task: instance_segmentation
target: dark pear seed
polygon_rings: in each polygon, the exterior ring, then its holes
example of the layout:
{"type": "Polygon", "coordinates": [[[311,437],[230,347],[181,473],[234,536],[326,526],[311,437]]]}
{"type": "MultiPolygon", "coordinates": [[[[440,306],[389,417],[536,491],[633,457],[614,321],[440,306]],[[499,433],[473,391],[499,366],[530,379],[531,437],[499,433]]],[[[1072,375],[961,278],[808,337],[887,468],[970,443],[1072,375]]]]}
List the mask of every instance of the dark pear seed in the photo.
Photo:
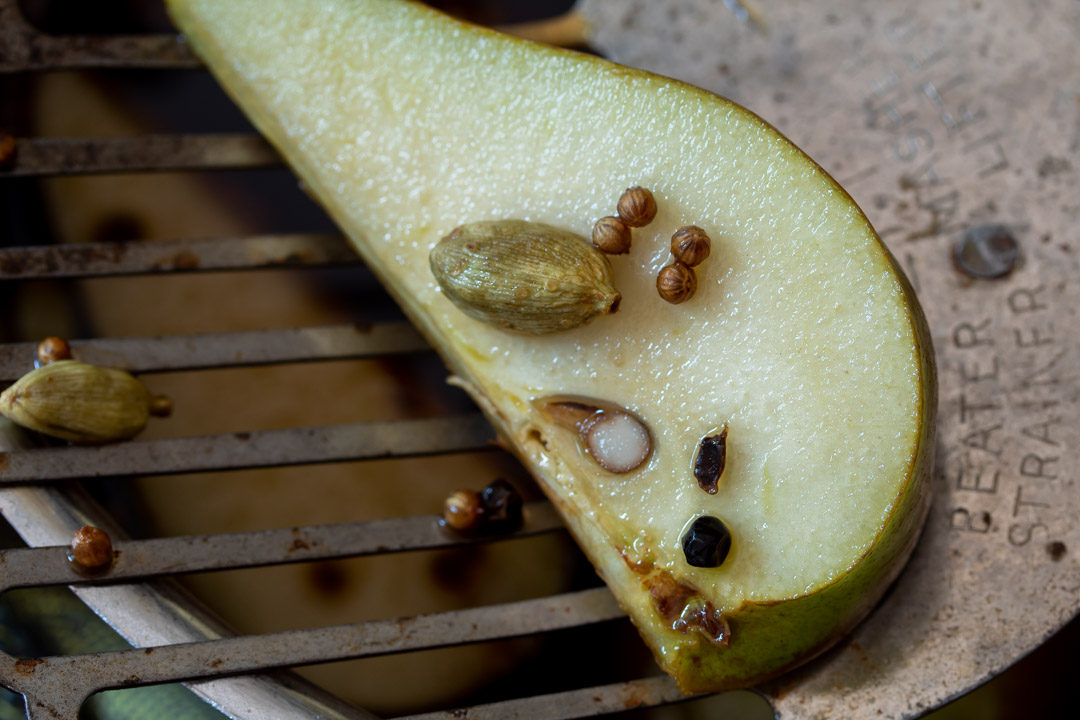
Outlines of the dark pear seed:
{"type": "Polygon", "coordinates": [[[720,566],[726,558],[730,550],[732,539],[729,531],[721,520],[712,516],[701,516],[694,520],[682,538],[682,546],[687,563],[693,567],[712,568],[720,566]]]}
{"type": "Polygon", "coordinates": [[[718,482],[724,470],[726,459],[726,439],[728,431],[725,426],[718,434],[706,437],[701,440],[695,461],[693,473],[701,489],[710,494],[716,494],[718,490],[718,482]]]}

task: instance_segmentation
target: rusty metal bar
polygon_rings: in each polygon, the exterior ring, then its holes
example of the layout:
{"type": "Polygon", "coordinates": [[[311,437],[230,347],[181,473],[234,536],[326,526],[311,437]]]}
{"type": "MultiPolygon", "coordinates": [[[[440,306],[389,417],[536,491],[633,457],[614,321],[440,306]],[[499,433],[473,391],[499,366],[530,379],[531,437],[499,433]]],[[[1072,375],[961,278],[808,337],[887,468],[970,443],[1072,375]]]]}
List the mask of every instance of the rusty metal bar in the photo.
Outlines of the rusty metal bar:
{"type": "Polygon", "coordinates": [[[76,720],[80,706],[89,695],[101,689],[139,686],[381,655],[520,636],[613,620],[624,616],[607,588],[597,588],[550,597],[441,613],[320,628],[119,651],[26,660],[0,655],[0,682],[26,697],[31,717],[76,720]]]}
{"type": "Polygon", "coordinates": [[[89,575],[71,562],[69,546],[57,546],[0,550],[0,594],[12,588],[57,584],[91,584],[164,575],[209,571],[449,547],[538,534],[562,528],[562,524],[551,503],[541,501],[526,504],[522,528],[511,534],[466,536],[443,529],[436,514],[325,525],[222,534],[189,536],[118,542],[113,545],[115,560],[105,572],[89,575]]]}
{"type": "MultiPolygon", "coordinates": [[[[426,351],[430,348],[417,331],[406,321],[392,321],[370,325],[339,325],[289,329],[183,335],[158,337],[73,340],[69,343],[75,358],[97,365],[121,368],[137,373],[166,372],[199,369],[396,355],[426,351]]],[[[33,369],[36,356],[36,342],[0,344],[0,381],[14,380],[33,369]]]]}
{"type": "Polygon", "coordinates": [[[504,720],[508,718],[543,718],[547,720],[565,720],[620,712],[635,708],[652,707],[688,701],[700,696],[684,695],[669,676],[657,676],[607,685],[535,696],[518,698],[482,705],[399,717],[395,720],[458,720],[463,717],[472,720],[504,720]]]}
{"type": "Polygon", "coordinates": [[[280,234],[228,238],[182,239],[104,243],[87,243],[0,248],[0,280],[94,277],[167,273],[193,271],[251,269],[271,267],[306,267],[360,263],[359,258],[343,236],[335,234],[280,234]]]}
{"type": "Polygon", "coordinates": [[[86,68],[188,68],[201,66],[181,38],[175,35],[111,36],[54,36],[42,33],[28,23],[22,15],[16,0],[0,1],[0,73],[26,72],[86,68]]]}
{"type": "Polygon", "coordinates": [[[276,466],[296,465],[470,451],[490,448],[495,438],[493,430],[480,414],[428,419],[349,424],[143,441],[134,441],[96,447],[72,446],[26,449],[0,453],[0,486],[59,480],[108,476],[152,475],[276,466]]]}
{"type": "Polygon", "coordinates": [[[0,177],[44,177],[49,176],[153,171],[251,168],[281,165],[278,153],[262,137],[252,134],[197,134],[193,135],[155,135],[109,138],[17,138],[14,156],[0,171],[0,177]]]}

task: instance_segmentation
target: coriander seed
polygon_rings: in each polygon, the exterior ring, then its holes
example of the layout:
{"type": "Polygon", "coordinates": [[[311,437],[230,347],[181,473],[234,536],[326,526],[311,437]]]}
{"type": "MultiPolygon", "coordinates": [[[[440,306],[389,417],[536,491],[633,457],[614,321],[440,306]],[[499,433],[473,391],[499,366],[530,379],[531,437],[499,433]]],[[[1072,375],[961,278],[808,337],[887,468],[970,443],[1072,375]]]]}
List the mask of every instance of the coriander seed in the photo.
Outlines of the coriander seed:
{"type": "Polygon", "coordinates": [[[101,571],[107,568],[112,564],[114,557],[111,539],[106,531],[87,525],[78,530],[74,535],[70,547],[69,558],[71,562],[83,570],[92,571],[101,571]]]}
{"type": "Polygon", "coordinates": [[[618,216],[628,225],[632,227],[642,227],[650,223],[654,218],[657,212],[657,206],[652,193],[646,188],[636,186],[628,189],[623,193],[618,202],[617,207],[618,216]]]}
{"type": "Polygon", "coordinates": [[[694,267],[708,258],[711,248],[711,242],[709,237],[701,227],[690,225],[679,228],[673,235],[671,239],[671,251],[676,260],[690,267],[694,267]]]}
{"type": "Polygon", "coordinates": [[[479,524],[483,514],[483,507],[480,494],[472,490],[458,490],[449,495],[444,502],[443,519],[446,525],[454,530],[462,532],[472,530],[479,524]]]}
{"type": "Polygon", "coordinates": [[[657,278],[657,289],[660,296],[666,301],[673,304],[679,304],[688,300],[695,294],[697,287],[697,279],[694,270],[690,267],[680,262],[676,262],[661,269],[657,278]]]}
{"type": "Polygon", "coordinates": [[[624,254],[629,251],[632,239],[630,227],[620,218],[608,216],[598,219],[593,227],[592,236],[593,245],[598,249],[607,254],[624,254]]]}
{"type": "Polygon", "coordinates": [[[70,347],[67,341],[62,338],[54,336],[50,336],[41,341],[37,347],[37,359],[39,365],[45,365],[60,360],[71,359],[72,356],[70,347]]]}

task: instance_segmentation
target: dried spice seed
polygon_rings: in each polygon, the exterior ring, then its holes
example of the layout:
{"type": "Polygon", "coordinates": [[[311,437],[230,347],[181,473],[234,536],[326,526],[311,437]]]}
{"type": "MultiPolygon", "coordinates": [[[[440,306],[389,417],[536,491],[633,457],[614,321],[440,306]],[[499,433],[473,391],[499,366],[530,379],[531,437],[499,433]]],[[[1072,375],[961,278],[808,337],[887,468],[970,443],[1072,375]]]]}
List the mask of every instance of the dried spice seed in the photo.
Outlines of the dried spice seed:
{"type": "Polygon", "coordinates": [[[705,437],[700,442],[694,463],[693,474],[700,488],[709,494],[717,494],[719,480],[724,470],[726,461],[726,442],[728,431],[726,425],[719,433],[705,437]]]}
{"type": "Polygon", "coordinates": [[[696,266],[708,258],[711,250],[711,241],[708,235],[699,227],[691,225],[679,228],[673,235],[671,239],[671,252],[677,261],[687,266],[692,267],[696,266]]]}
{"type": "Polygon", "coordinates": [[[730,551],[732,540],[730,532],[721,520],[712,516],[700,516],[693,521],[682,537],[682,546],[686,562],[693,567],[710,568],[719,567],[726,559],[730,551]]]}
{"type": "Polygon", "coordinates": [[[480,501],[483,507],[484,519],[484,530],[491,532],[512,532],[521,526],[523,518],[523,502],[521,496],[511,484],[503,479],[496,479],[480,493],[480,501]]]}
{"type": "Polygon", "coordinates": [[[173,411],[173,401],[168,395],[156,395],[151,400],[149,410],[150,414],[156,417],[167,417],[171,415],[173,411]]]}
{"type": "Polygon", "coordinates": [[[619,199],[617,206],[618,215],[626,224],[632,227],[642,227],[649,224],[655,217],[658,209],[653,195],[648,189],[641,187],[633,187],[626,190],[619,199]]]}
{"type": "Polygon", "coordinates": [[[102,443],[128,439],[143,429],[147,423],[151,401],[149,392],[140,381],[125,371],[99,367],[75,360],[57,360],[32,370],[0,394],[0,413],[16,423],[31,430],[76,443],[102,443]]]}
{"type": "Polygon", "coordinates": [[[111,539],[105,531],[92,526],[84,526],[73,535],[70,547],[69,559],[81,569],[91,571],[102,571],[112,564],[114,557],[111,539]]]}
{"type": "Polygon", "coordinates": [[[623,254],[628,252],[631,246],[632,238],[630,229],[624,221],[614,217],[603,217],[595,222],[592,233],[592,239],[594,247],[607,254],[623,254]]]}
{"type": "Polygon", "coordinates": [[[37,347],[37,365],[44,365],[61,360],[72,359],[71,349],[67,341],[62,338],[54,336],[50,336],[41,341],[37,347]]]}
{"type": "Polygon", "coordinates": [[[661,269],[657,278],[657,290],[662,299],[673,304],[679,304],[688,300],[695,294],[697,287],[697,280],[695,271],[690,267],[678,261],[661,269]]]}
{"type": "Polygon", "coordinates": [[[463,532],[474,529],[481,521],[483,514],[483,505],[481,501],[480,494],[472,490],[458,490],[447,497],[444,503],[443,518],[446,525],[455,530],[463,532]]]}
{"type": "Polygon", "coordinates": [[[503,329],[530,334],[543,334],[576,328],[599,315],[614,313],[622,297],[614,287],[607,257],[579,235],[545,224],[510,219],[466,224],[455,229],[434,247],[429,256],[430,267],[444,295],[467,316],[503,329]]]}

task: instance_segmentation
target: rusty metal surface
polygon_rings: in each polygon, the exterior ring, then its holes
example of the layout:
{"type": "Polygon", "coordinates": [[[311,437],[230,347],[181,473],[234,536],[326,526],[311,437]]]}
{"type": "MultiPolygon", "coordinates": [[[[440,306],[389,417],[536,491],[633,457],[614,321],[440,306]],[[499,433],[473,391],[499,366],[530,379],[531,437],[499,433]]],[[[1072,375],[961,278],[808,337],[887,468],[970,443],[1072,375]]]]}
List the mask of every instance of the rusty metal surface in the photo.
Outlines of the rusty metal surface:
{"type": "Polygon", "coordinates": [[[156,68],[177,67],[195,67],[201,64],[191,53],[181,39],[173,35],[145,36],[96,36],[54,37],[39,32],[26,21],[15,2],[0,4],[0,73],[25,72],[79,68],[136,67],[156,68]]]}
{"type": "Polygon", "coordinates": [[[59,720],[76,720],[80,706],[90,694],[100,689],[128,687],[363,657],[531,634],[621,618],[623,614],[607,588],[595,588],[551,597],[440,613],[319,628],[100,653],[17,660],[0,652],[0,682],[33,700],[27,704],[31,720],[37,717],[59,720]]]}
{"type": "Polygon", "coordinates": [[[128,172],[254,168],[280,165],[282,161],[276,151],[260,136],[244,134],[199,134],[195,135],[152,135],[110,138],[17,138],[14,154],[0,169],[0,177],[38,177],[128,172]]]}
{"type": "Polygon", "coordinates": [[[494,447],[495,433],[481,414],[474,414],[426,419],[347,424],[136,441],[99,446],[58,446],[0,451],[0,486],[69,479],[139,475],[151,475],[296,465],[352,460],[415,456],[480,450],[494,447]]]}
{"type": "MultiPolygon", "coordinates": [[[[425,351],[431,349],[413,327],[405,321],[389,321],[368,326],[345,325],[140,338],[122,338],[70,340],[73,356],[85,362],[103,366],[121,368],[136,373],[158,372],[381,356],[387,356],[425,351]]],[[[0,344],[0,381],[16,379],[33,369],[37,344],[32,342],[0,344]]]]}
{"type": "Polygon", "coordinates": [[[539,501],[525,505],[522,527],[511,533],[467,536],[442,528],[439,516],[415,516],[358,522],[233,533],[121,541],[113,544],[114,560],[108,569],[88,574],[72,562],[69,545],[0,550],[0,594],[12,588],[59,584],[97,584],[135,578],[250,567],[256,566],[461,546],[527,536],[563,529],[562,523],[553,507],[547,502],[539,501]]]}
{"type": "Polygon", "coordinates": [[[834,175],[861,205],[917,288],[933,332],[940,376],[939,441],[934,509],[913,560],[882,606],[836,650],[766,689],[780,718],[915,717],[983,683],[1029,652],[1075,615],[1080,607],[1080,496],[1075,481],[1080,455],[1080,318],[1080,53],[1080,3],[1070,0],[1049,2],[967,1],[888,4],[836,0],[826,3],[758,3],[769,32],[757,34],[729,21],[713,2],[683,0],[667,3],[613,3],[596,0],[581,7],[594,23],[593,44],[616,60],[691,81],[739,101],[775,125],[834,175]],[[1004,231],[1019,250],[1009,258],[1010,241],[986,243],[984,238],[1004,231]],[[980,232],[982,248],[964,248],[980,232]]]}
{"type": "Polygon", "coordinates": [[[91,277],[199,271],[356,264],[359,259],[342,236],[322,234],[282,234],[224,238],[193,239],[71,244],[0,248],[0,280],[91,277]]]}

